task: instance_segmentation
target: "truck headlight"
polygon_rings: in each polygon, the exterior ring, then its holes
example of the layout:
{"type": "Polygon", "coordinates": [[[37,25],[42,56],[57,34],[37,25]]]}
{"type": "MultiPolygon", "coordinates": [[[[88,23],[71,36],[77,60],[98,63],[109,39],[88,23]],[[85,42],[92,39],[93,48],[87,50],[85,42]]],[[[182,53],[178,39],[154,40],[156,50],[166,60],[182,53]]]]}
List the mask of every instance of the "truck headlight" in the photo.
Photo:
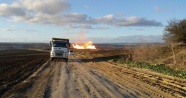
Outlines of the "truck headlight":
{"type": "Polygon", "coordinates": [[[52,52],[51,55],[54,55],[56,53],[52,52]]]}

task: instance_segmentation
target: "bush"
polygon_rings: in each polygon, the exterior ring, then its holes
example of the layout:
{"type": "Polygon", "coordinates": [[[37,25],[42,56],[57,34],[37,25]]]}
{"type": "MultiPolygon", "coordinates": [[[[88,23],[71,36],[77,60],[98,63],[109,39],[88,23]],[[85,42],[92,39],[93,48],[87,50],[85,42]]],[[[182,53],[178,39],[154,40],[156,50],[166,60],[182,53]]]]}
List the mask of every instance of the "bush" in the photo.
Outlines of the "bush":
{"type": "Polygon", "coordinates": [[[177,70],[173,70],[167,66],[163,64],[159,64],[153,65],[148,63],[144,63],[140,62],[142,63],[138,62],[128,61],[124,62],[124,61],[119,60],[116,62],[123,64],[127,64],[129,68],[130,67],[144,68],[152,70],[156,72],[162,73],[168,75],[174,76],[182,78],[185,78],[186,80],[186,71],[177,70]]]}
{"type": "Polygon", "coordinates": [[[156,44],[145,44],[141,45],[132,47],[131,48],[130,50],[133,52],[131,52],[132,56],[132,60],[139,62],[150,62],[154,60],[159,57],[159,55],[162,53],[158,50],[160,50],[161,46],[156,44]]]}
{"type": "Polygon", "coordinates": [[[179,42],[184,43],[186,43],[186,19],[181,20],[177,20],[175,19],[170,21],[169,22],[167,26],[166,25],[164,32],[165,30],[164,37],[164,38],[166,41],[166,42],[181,43],[179,42]]]}

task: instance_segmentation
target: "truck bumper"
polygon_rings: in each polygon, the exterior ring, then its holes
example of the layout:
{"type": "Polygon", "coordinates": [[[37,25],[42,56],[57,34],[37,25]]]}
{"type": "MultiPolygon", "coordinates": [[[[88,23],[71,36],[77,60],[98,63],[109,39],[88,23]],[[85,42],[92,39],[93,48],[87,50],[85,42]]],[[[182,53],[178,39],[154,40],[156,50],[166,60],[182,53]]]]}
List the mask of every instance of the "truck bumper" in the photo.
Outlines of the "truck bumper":
{"type": "Polygon", "coordinates": [[[50,56],[52,58],[68,58],[68,53],[61,53],[63,54],[55,53],[51,53],[50,56]]]}

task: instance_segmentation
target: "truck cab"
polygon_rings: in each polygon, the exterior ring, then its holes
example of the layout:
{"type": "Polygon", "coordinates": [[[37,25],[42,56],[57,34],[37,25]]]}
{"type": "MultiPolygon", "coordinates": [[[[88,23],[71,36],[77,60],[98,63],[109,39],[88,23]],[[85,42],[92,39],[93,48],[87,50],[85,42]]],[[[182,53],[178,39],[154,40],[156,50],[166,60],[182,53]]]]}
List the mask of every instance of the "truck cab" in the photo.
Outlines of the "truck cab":
{"type": "Polygon", "coordinates": [[[52,38],[52,41],[50,41],[50,45],[51,49],[50,54],[50,60],[53,61],[55,59],[64,59],[67,63],[68,61],[68,55],[70,44],[69,43],[69,39],[57,38],[52,38]]]}

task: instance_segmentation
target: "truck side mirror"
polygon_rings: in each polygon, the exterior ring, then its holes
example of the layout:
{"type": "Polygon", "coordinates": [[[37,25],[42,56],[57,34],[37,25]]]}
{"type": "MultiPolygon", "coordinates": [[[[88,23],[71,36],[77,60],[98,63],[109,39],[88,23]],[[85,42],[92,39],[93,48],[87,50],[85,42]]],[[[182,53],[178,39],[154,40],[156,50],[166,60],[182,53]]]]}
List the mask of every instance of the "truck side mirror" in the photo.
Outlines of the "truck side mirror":
{"type": "Polygon", "coordinates": [[[71,46],[70,42],[69,45],[68,43],[69,47],[71,46]]]}
{"type": "Polygon", "coordinates": [[[49,46],[51,47],[52,46],[52,42],[50,40],[49,46]]]}
{"type": "Polygon", "coordinates": [[[66,43],[66,47],[70,48],[68,47],[70,47],[70,43],[66,43]]]}

